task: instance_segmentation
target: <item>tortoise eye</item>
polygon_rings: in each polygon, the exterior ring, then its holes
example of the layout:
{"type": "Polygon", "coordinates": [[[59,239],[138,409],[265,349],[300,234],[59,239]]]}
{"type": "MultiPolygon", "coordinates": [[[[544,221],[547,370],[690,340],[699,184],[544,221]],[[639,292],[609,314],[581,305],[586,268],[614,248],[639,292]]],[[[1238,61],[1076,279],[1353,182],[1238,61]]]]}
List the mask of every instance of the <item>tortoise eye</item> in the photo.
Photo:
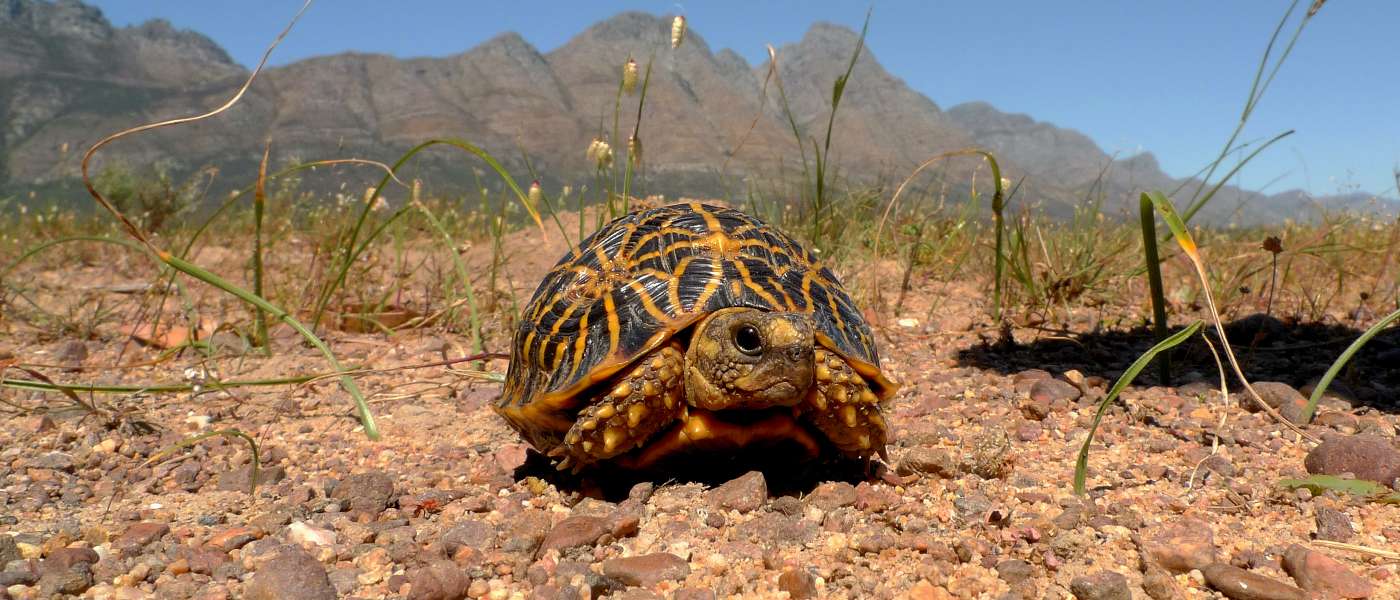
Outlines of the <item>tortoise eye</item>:
{"type": "Polygon", "coordinates": [[[751,325],[743,325],[734,330],[734,342],[737,348],[745,354],[755,356],[761,353],[762,349],[762,339],[757,329],[751,325]]]}

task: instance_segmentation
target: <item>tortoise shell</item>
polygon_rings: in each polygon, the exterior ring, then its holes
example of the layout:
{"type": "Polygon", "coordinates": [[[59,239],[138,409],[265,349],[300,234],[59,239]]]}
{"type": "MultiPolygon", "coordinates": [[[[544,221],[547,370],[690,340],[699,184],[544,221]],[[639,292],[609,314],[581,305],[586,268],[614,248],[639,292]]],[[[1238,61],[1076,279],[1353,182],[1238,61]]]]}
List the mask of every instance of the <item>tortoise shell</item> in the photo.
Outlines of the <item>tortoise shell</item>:
{"type": "Polygon", "coordinates": [[[582,392],[600,383],[714,311],[730,307],[805,313],[812,317],[817,342],[845,358],[883,400],[895,389],[881,372],[871,329],[836,276],[793,238],[741,211],[698,203],[685,203],[634,212],[616,219],[587,238],[565,256],[547,273],[524,311],[513,342],[512,359],[497,410],[541,449],[552,446],[572,424],[572,415],[587,398],[582,392]]]}

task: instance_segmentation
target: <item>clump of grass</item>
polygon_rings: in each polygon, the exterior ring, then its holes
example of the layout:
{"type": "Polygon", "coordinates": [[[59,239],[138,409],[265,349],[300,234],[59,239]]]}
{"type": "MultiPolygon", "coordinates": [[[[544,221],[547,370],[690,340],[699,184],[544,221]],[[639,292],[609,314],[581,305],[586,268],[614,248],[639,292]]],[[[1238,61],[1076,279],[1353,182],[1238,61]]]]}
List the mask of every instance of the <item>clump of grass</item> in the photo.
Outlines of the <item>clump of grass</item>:
{"type": "Polygon", "coordinates": [[[1191,263],[1202,285],[1202,293],[1206,300],[1208,310],[1224,354],[1236,377],[1249,396],[1261,410],[1265,412],[1277,422],[1293,431],[1301,437],[1314,442],[1319,441],[1316,437],[1300,428],[1295,424],[1282,416],[1258,395],[1242,371],[1231,347],[1211,291],[1210,280],[1196,244],[1182,219],[1177,213],[1171,201],[1160,192],[1144,193],[1143,198],[1149,200],[1171,232],[1178,245],[1191,263]]]}
{"type": "Polygon", "coordinates": [[[1314,388],[1302,413],[1301,419],[1305,422],[1310,420],[1327,389],[1338,374],[1366,344],[1383,330],[1400,320],[1400,310],[1396,310],[1374,324],[1364,332],[1343,351],[1327,370],[1314,388]]]}
{"type": "MultiPolygon", "coordinates": [[[[1302,18],[1280,54],[1271,63],[1270,59],[1284,29],[1299,2],[1294,0],[1279,21],[1270,38],[1261,57],[1237,124],[1215,159],[1203,168],[1187,209],[1181,216],[1182,224],[1186,223],[1213,198],[1225,184],[1258,154],[1276,142],[1292,134],[1292,129],[1279,134],[1260,145],[1243,158],[1214,184],[1210,184],[1211,179],[1230,154],[1244,149],[1248,143],[1235,146],[1251,116],[1289,55],[1305,27],[1323,5],[1321,1],[1315,2],[1302,18]]],[[[1144,266],[1149,282],[1154,332],[1159,340],[1166,338],[1167,327],[1166,300],[1163,293],[1152,201],[1144,194],[1140,200],[1140,218],[1143,238],[1144,266]]],[[[1161,382],[1169,385],[1171,378],[1170,353],[1162,356],[1159,363],[1161,382]]],[[[1176,194],[1191,182],[1188,178],[1171,193],[1176,194]]],[[[1221,289],[1237,289],[1237,286],[1222,286],[1221,289]]],[[[1270,290],[1270,309],[1272,305],[1272,284],[1270,290]]]]}
{"type": "MultiPolygon", "coordinates": [[[[197,116],[166,120],[125,130],[102,138],[85,152],[81,164],[84,186],[97,203],[117,220],[128,235],[137,241],[155,258],[171,268],[218,288],[272,315],[294,329],[323,354],[335,370],[342,371],[342,367],[328,346],[316,335],[288,312],[260,297],[239,287],[211,272],[156,246],[146,234],[118,208],[96,189],[89,173],[89,165],[92,158],[104,146],[123,137],[158,128],[194,122],[216,116],[236,104],[250,86],[264,65],[272,50],[290,30],[302,13],[299,12],[264,54],[259,64],[243,85],[228,102],[213,110],[197,116]]],[[[342,376],[341,383],[354,400],[366,435],[373,439],[378,439],[379,433],[370,409],[352,377],[342,376]]],[[[303,13],[309,2],[302,9],[303,13]]]]}

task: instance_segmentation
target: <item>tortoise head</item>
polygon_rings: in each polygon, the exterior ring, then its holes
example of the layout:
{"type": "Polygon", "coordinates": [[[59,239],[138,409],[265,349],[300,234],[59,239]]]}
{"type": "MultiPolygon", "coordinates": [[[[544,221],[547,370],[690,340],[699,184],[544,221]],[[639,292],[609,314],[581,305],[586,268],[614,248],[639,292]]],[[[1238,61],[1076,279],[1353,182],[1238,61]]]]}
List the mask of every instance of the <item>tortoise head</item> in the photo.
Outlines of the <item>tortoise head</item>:
{"type": "Polygon", "coordinates": [[[686,357],[687,370],[685,381],[687,400],[690,405],[709,410],[765,408],[796,405],[806,397],[813,383],[814,363],[814,330],[810,316],[797,313],[765,311],[751,308],[729,308],[718,311],[701,321],[695,328],[686,357]]]}

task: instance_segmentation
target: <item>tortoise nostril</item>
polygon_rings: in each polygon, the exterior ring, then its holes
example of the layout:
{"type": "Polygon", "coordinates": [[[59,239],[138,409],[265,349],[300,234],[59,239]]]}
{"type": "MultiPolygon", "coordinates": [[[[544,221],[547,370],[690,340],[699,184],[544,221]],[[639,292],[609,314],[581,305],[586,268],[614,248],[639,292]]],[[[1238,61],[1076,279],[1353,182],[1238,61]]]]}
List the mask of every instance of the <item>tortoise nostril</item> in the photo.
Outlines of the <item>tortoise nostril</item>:
{"type": "Polygon", "coordinates": [[[794,363],[804,361],[809,355],[811,350],[800,347],[789,347],[785,352],[788,359],[794,363]]]}

